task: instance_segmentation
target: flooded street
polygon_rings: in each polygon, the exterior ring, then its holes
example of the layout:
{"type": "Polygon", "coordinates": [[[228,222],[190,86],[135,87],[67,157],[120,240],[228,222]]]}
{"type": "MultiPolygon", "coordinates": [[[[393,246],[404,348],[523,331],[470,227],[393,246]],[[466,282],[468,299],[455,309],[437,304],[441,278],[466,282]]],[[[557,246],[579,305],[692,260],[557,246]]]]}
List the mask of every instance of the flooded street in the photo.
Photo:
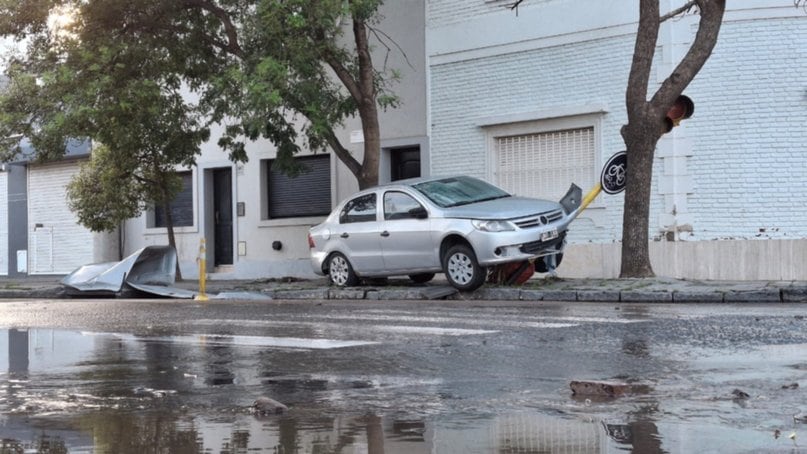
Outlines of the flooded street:
{"type": "Polygon", "coordinates": [[[236,302],[61,300],[0,303],[0,453],[522,453],[545,452],[580,453],[807,452],[807,307],[800,305],[678,305],[488,302],[236,302]],[[568,383],[574,379],[627,383],[631,392],[619,397],[573,396],[568,383]],[[256,414],[250,405],[263,395],[289,406],[283,414],[256,414]]]}

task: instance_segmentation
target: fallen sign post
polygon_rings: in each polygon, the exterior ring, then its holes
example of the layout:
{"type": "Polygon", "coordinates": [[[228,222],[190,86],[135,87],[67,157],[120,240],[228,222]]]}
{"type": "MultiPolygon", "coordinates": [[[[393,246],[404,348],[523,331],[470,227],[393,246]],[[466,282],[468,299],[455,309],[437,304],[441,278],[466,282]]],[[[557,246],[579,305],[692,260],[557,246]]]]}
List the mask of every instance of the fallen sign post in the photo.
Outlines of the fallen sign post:
{"type": "MultiPolygon", "coordinates": [[[[626,151],[620,151],[611,156],[606,162],[601,172],[600,180],[584,197],[580,198],[582,191],[573,183],[566,195],[561,199],[561,203],[570,215],[572,222],[584,210],[589,206],[594,199],[603,191],[611,195],[619,193],[625,190],[627,179],[627,156],[626,151]],[[578,206],[576,200],[581,200],[578,206]]],[[[553,271],[555,266],[559,264],[560,259],[549,260],[553,267],[548,266],[546,259],[551,259],[551,255],[523,262],[510,263],[496,266],[493,270],[488,282],[510,285],[522,285],[535,273],[537,260],[543,260],[545,269],[539,271],[553,271]]],[[[562,252],[554,255],[562,257],[562,252]]]]}

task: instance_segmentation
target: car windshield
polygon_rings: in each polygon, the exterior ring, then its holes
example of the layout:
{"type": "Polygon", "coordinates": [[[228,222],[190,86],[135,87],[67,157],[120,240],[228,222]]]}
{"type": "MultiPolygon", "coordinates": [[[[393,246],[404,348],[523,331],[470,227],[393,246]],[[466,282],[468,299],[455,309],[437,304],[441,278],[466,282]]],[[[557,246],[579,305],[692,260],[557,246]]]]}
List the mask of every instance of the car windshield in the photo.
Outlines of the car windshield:
{"type": "Polygon", "coordinates": [[[480,202],[508,197],[511,197],[508,193],[499,188],[477,179],[470,177],[461,176],[425,182],[414,185],[413,187],[424,195],[437,205],[444,208],[470,204],[480,202]]]}

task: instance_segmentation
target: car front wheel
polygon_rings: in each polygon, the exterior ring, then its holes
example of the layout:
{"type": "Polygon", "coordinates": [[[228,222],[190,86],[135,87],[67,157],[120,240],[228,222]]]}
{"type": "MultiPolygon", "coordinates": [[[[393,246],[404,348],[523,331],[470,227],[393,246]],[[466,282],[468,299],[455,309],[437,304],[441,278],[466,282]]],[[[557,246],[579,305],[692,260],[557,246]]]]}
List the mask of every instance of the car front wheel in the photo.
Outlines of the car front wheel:
{"type": "Polygon", "coordinates": [[[486,276],[486,269],[480,266],[472,249],[468,245],[460,244],[449,248],[443,259],[443,269],[447,279],[452,286],[462,291],[472,291],[478,288],[484,283],[486,276]]]}
{"type": "Polygon", "coordinates": [[[329,278],[333,284],[340,287],[351,286],[355,286],[358,282],[358,278],[346,257],[340,253],[335,253],[330,256],[328,264],[329,272],[329,278]]]}

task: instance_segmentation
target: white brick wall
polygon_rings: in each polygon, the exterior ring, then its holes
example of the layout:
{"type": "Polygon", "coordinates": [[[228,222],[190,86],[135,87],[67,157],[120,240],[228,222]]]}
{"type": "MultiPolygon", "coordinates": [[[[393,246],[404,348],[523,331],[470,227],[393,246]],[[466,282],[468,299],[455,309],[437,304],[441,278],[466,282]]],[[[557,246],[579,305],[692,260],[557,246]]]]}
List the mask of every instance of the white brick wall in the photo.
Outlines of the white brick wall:
{"type": "Polygon", "coordinates": [[[693,239],[736,238],[804,238],[807,234],[807,129],[807,15],[790,19],[758,20],[725,23],[721,29],[719,43],[710,60],[687,92],[696,100],[696,108],[689,129],[694,141],[694,155],[690,160],[689,167],[695,181],[696,191],[690,197],[689,208],[698,220],[693,239]]]}
{"type": "MultiPolygon", "coordinates": [[[[481,119],[494,114],[502,115],[551,110],[555,108],[596,103],[608,105],[609,113],[603,116],[601,161],[625,147],[618,130],[625,121],[624,94],[633,46],[632,36],[625,36],[600,40],[579,45],[568,45],[447,64],[432,67],[432,112],[432,174],[464,173],[485,178],[488,170],[487,149],[485,131],[477,125],[481,119]]],[[[570,240],[594,239],[607,242],[621,231],[621,212],[614,207],[622,204],[622,196],[604,196],[600,201],[607,208],[593,208],[575,224],[570,240]]]]}
{"type": "MultiPolygon", "coordinates": [[[[685,92],[696,102],[695,115],[675,131],[675,137],[692,144],[691,158],[678,158],[675,169],[684,169],[676,184],[692,181],[692,188],[677,193],[686,203],[684,220],[692,220],[693,233],[683,239],[700,240],[723,238],[807,238],[807,185],[807,116],[807,95],[804,76],[807,70],[807,15],[788,12],[793,17],[727,21],[723,26],[717,48],[708,64],[685,92]]],[[[633,35],[619,35],[575,43],[497,54],[489,50],[484,54],[438,61],[431,64],[431,162],[433,174],[462,173],[485,177],[489,172],[485,131],[479,125],[481,119],[493,116],[519,114],[569,106],[604,104],[609,108],[602,121],[602,160],[625,147],[619,132],[626,120],[624,96],[634,41],[633,35]]],[[[610,242],[620,239],[622,219],[622,196],[601,196],[602,208],[592,208],[572,226],[571,242],[610,242]]],[[[657,158],[654,171],[650,226],[651,238],[660,235],[663,220],[668,220],[677,206],[662,194],[659,184],[665,171],[665,160],[657,158]]],[[[449,1],[430,2],[431,7],[448,7],[449,1]]],[[[657,53],[657,63],[662,59],[664,42],[657,53]]],[[[652,74],[651,83],[663,75],[652,74]]]]}

